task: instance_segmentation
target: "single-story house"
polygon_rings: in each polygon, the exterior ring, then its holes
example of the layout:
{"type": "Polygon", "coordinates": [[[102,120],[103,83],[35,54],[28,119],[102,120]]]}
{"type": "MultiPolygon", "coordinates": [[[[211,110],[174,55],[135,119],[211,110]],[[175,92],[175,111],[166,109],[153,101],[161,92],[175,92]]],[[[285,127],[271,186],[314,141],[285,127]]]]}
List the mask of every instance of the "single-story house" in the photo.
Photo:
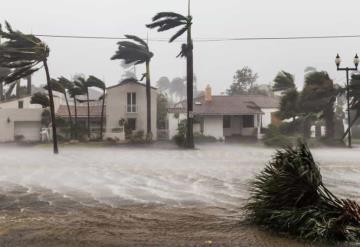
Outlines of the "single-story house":
{"type": "MultiPolygon", "coordinates": [[[[194,131],[206,135],[215,137],[218,139],[225,139],[233,137],[255,137],[259,139],[262,137],[262,129],[267,127],[272,123],[276,124],[279,121],[274,114],[279,109],[279,98],[260,95],[239,95],[235,96],[219,95],[212,95],[211,87],[207,86],[204,96],[194,99],[193,113],[194,119],[194,131]]],[[[173,138],[176,134],[178,125],[181,120],[186,119],[186,102],[184,101],[168,109],[169,133],[169,138],[173,138]]]]}
{"type": "MultiPolygon", "coordinates": [[[[135,79],[130,78],[116,85],[107,88],[106,99],[106,129],[105,138],[117,138],[122,141],[125,137],[124,121],[126,122],[129,129],[134,133],[139,132],[144,132],[146,135],[147,123],[147,115],[146,92],[145,84],[139,82],[135,79]]],[[[151,87],[151,129],[154,141],[157,137],[157,129],[156,122],[157,116],[157,99],[158,93],[156,88],[151,87]]]]}

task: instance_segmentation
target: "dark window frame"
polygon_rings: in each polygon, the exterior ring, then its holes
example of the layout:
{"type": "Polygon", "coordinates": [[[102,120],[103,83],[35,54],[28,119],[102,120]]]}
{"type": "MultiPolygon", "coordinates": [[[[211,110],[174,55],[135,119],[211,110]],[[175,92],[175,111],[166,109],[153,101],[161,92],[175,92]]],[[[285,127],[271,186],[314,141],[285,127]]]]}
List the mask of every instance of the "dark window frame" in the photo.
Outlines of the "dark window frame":
{"type": "Polygon", "coordinates": [[[24,107],[24,103],[21,99],[21,101],[18,101],[18,109],[23,109],[24,107]]]}
{"type": "Polygon", "coordinates": [[[242,116],[243,120],[243,128],[254,128],[255,126],[255,116],[253,115],[244,115],[242,116]]]}
{"type": "Polygon", "coordinates": [[[128,128],[133,131],[136,130],[136,125],[137,119],[135,118],[128,118],[127,120],[128,128]]]}

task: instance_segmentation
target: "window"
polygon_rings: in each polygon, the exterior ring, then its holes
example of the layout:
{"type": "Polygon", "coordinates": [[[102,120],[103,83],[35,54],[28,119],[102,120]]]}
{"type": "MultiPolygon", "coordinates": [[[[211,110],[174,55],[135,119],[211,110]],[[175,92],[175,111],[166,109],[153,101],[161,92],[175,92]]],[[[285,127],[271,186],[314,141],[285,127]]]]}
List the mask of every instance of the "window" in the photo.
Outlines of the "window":
{"type": "Polygon", "coordinates": [[[134,118],[129,118],[128,120],[127,118],[128,128],[131,130],[136,130],[136,119],[134,118]]]}
{"type": "Polygon", "coordinates": [[[244,115],[243,118],[243,127],[246,128],[253,128],[254,126],[254,115],[244,115]]]}
{"type": "Polygon", "coordinates": [[[137,109],[136,108],[136,93],[127,93],[127,112],[130,113],[135,113],[137,109]]]}
{"type": "Polygon", "coordinates": [[[231,116],[223,116],[223,128],[231,128],[231,116]]]}
{"type": "Polygon", "coordinates": [[[19,109],[23,109],[23,101],[18,101],[18,107],[19,109]]]}

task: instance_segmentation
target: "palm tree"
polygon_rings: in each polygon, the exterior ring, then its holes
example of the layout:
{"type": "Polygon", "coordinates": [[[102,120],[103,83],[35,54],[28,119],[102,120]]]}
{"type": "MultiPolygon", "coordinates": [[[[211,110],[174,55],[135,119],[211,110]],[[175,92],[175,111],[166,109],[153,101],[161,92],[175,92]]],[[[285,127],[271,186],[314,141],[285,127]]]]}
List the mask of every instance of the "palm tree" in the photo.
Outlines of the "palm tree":
{"type": "Polygon", "coordinates": [[[95,87],[100,89],[103,91],[103,95],[101,96],[99,100],[102,100],[101,121],[100,124],[100,140],[104,139],[103,138],[103,133],[104,115],[105,101],[106,87],[105,83],[101,80],[97,78],[94,76],[90,76],[87,81],[88,87],[95,87]]]}
{"type": "Polygon", "coordinates": [[[50,103],[50,108],[52,125],[53,145],[53,150],[56,155],[58,152],[57,133],[56,128],[54,103],[52,89],[50,85],[50,75],[47,61],[50,51],[49,47],[41,40],[35,36],[30,34],[23,34],[22,32],[13,30],[8,22],[6,22],[6,32],[0,25],[0,36],[7,41],[0,45],[0,67],[5,67],[13,70],[11,72],[4,80],[5,84],[10,84],[22,78],[25,78],[40,69],[39,64],[42,63],[45,69],[48,88],[48,92],[50,103]]]}
{"type": "Polygon", "coordinates": [[[188,5],[188,16],[184,16],[180,14],[172,12],[161,12],[154,16],[151,24],[145,25],[149,28],[156,28],[160,32],[172,29],[178,27],[182,27],[170,38],[169,43],[174,41],[186,32],[187,34],[187,44],[183,44],[180,52],[178,56],[182,57],[186,57],[187,61],[187,120],[186,143],[187,148],[194,148],[193,129],[193,118],[192,114],[193,110],[193,82],[194,78],[193,67],[193,54],[192,27],[192,17],[190,14],[190,0],[189,0],[188,5]]]}
{"type": "Polygon", "coordinates": [[[84,77],[78,77],[74,82],[75,86],[78,87],[81,92],[85,92],[83,93],[86,94],[87,100],[86,99],[87,105],[87,128],[88,136],[89,140],[91,136],[90,127],[90,106],[89,91],[89,87],[87,81],[84,77]]]}
{"type": "Polygon", "coordinates": [[[131,64],[137,65],[146,63],[146,72],[144,76],[146,77],[146,90],[147,112],[147,139],[150,140],[152,139],[151,124],[151,96],[150,73],[150,62],[154,54],[150,51],[147,43],[139,37],[131,35],[125,35],[126,38],[133,41],[122,41],[117,43],[119,46],[114,56],[111,57],[111,60],[119,59],[124,61],[124,63],[128,65],[131,64]]]}
{"type": "Polygon", "coordinates": [[[75,129],[74,133],[76,138],[79,136],[77,136],[78,126],[77,109],[77,96],[84,95],[86,92],[83,91],[83,89],[75,86],[75,87],[70,88],[69,91],[70,97],[73,98],[74,103],[74,107],[75,113],[74,111],[75,126],[74,124],[75,128],[73,129],[75,129]]]}
{"type": "MultiPolygon", "coordinates": [[[[65,78],[63,77],[61,77],[57,80],[53,79],[51,80],[51,84],[52,90],[63,94],[65,99],[68,111],[69,118],[70,122],[71,134],[71,138],[73,135],[73,123],[71,111],[70,106],[68,100],[67,93],[67,89],[74,87],[73,83],[65,78]]],[[[43,87],[46,89],[49,87],[47,86],[43,87]]]]}
{"type": "Polygon", "coordinates": [[[10,73],[10,69],[6,68],[0,67],[0,101],[4,100],[4,87],[3,89],[4,84],[4,80],[8,75],[10,73]]]}
{"type": "Polygon", "coordinates": [[[32,96],[30,102],[30,104],[38,104],[42,106],[42,108],[45,108],[49,107],[50,103],[49,98],[46,94],[41,92],[38,92],[33,95],[32,96]]]}

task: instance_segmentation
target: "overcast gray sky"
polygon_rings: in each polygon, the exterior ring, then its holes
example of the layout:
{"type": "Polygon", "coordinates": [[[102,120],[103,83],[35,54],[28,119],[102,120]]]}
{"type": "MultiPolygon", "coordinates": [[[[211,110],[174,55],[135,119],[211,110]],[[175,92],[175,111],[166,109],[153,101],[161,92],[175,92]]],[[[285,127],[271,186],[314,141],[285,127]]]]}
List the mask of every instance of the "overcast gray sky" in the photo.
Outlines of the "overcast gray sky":
{"type": "MultiPolygon", "coordinates": [[[[194,17],[193,38],[221,38],[244,37],[278,36],[339,35],[351,35],[360,34],[359,19],[360,0],[305,0],[301,1],[283,0],[226,0],[218,1],[192,0],[192,13],[194,17]]],[[[229,86],[235,71],[247,65],[260,75],[257,83],[270,83],[278,71],[285,70],[295,74],[298,86],[302,86],[304,67],[313,66],[320,70],[327,70],[336,82],[344,82],[345,74],[336,72],[334,58],[338,52],[342,56],[344,65],[352,66],[352,59],[356,52],[360,52],[360,38],[352,39],[260,41],[239,41],[195,43],[195,72],[198,78],[198,88],[204,88],[206,84],[211,84],[216,94],[225,91],[229,86]]],[[[98,36],[121,36],[126,33],[146,37],[147,31],[144,25],[150,22],[152,16],[159,11],[175,11],[186,14],[187,0],[31,0],[1,0],[1,18],[10,22],[15,29],[36,34],[52,34],[98,36]]],[[[43,38],[51,47],[50,68],[53,77],[63,76],[70,77],[78,73],[104,78],[109,86],[118,83],[123,72],[119,62],[109,60],[116,48],[116,40],[85,40],[50,38],[43,38]]],[[[186,75],[185,60],[175,58],[179,51],[180,43],[174,44],[151,42],[151,48],[155,54],[152,64],[152,85],[162,76],[174,77],[186,75]]],[[[158,33],[152,29],[149,34],[150,38],[168,38],[172,33],[158,33]]],[[[35,81],[41,84],[44,80],[44,75],[42,70],[35,75],[35,81]]],[[[142,73],[144,66],[138,66],[138,74],[142,73]]]]}

